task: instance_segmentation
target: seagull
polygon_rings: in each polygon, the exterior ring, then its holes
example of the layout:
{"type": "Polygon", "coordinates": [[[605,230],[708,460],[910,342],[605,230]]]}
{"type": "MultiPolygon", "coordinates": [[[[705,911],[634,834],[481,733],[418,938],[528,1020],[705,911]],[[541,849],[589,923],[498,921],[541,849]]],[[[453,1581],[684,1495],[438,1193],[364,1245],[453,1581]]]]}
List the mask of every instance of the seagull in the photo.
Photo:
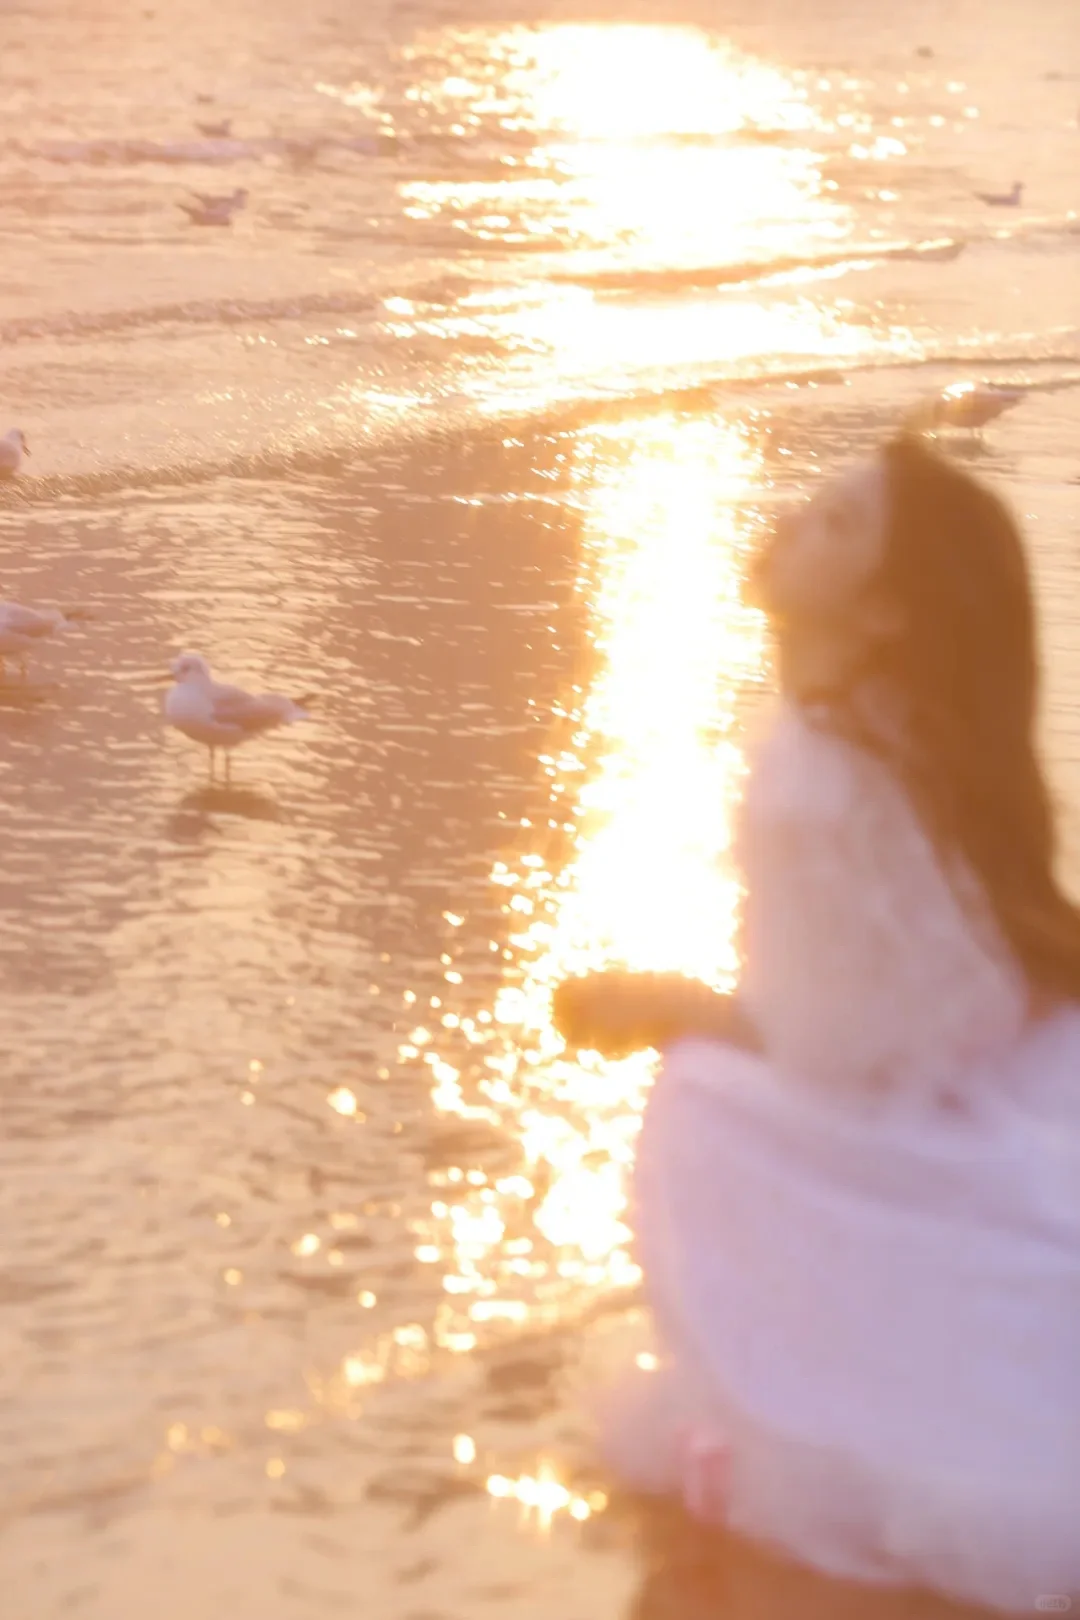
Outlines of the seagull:
{"type": "Polygon", "coordinates": [[[1028,390],[1021,387],[964,382],[951,385],[916,411],[913,421],[915,425],[930,429],[949,427],[977,432],[1023,399],[1028,390]]]}
{"type": "Polygon", "coordinates": [[[230,751],[242,743],[279,726],[309,718],[307,711],[294,699],[278,694],[256,694],[214,680],[208,662],[200,655],[188,652],[177,657],[170,667],[174,682],[165,696],[164,713],[166,723],[186,736],[208,748],[210,776],[214,777],[217,748],[225,751],[225,777],[230,780],[230,751]]]}
{"type": "Polygon", "coordinates": [[[58,608],[35,609],[13,602],[0,602],[0,671],[8,658],[18,660],[22,676],[26,678],[26,658],[36,644],[87,615],[77,610],[65,611],[58,608]]]}
{"type": "Polygon", "coordinates": [[[980,192],[975,193],[976,198],[988,206],[997,207],[1015,207],[1020,205],[1024,186],[1023,182],[1015,181],[1010,192],[1004,193],[980,192]]]}
{"type": "Polygon", "coordinates": [[[24,458],[30,454],[22,429],[12,428],[0,440],[0,477],[5,479],[13,477],[20,471],[24,458]]]}
{"type": "Polygon", "coordinates": [[[200,206],[205,209],[239,208],[245,204],[248,194],[246,188],[238,187],[231,193],[204,193],[193,190],[192,195],[200,206]]]}
{"type": "Polygon", "coordinates": [[[217,121],[196,122],[196,127],[200,133],[208,138],[228,138],[231,132],[233,119],[229,118],[217,121]]]}
{"type": "Polygon", "coordinates": [[[204,226],[226,226],[231,224],[233,215],[245,206],[248,194],[246,188],[237,188],[233,193],[219,195],[195,193],[196,202],[181,201],[179,206],[186,212],[192,224],[204,226]]]}

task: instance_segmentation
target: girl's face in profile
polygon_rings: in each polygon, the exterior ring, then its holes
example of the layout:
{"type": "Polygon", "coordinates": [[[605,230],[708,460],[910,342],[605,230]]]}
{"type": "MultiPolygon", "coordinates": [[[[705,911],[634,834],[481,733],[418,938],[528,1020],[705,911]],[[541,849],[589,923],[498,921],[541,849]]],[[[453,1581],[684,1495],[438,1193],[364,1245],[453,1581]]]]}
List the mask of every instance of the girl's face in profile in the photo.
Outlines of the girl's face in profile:
{"type": "Polygon", "coordinates": [[[807,505],[782,519],[756,566],[753,581],[756,599],[768,616],[776,638],[781,688],[789,695],[807,700],[840,692],[871,649],[896,628],[896,618],[878,581],[885,558],[889,519],[888,473],[883,458],[875,455],[830,480],[807,505]]]}

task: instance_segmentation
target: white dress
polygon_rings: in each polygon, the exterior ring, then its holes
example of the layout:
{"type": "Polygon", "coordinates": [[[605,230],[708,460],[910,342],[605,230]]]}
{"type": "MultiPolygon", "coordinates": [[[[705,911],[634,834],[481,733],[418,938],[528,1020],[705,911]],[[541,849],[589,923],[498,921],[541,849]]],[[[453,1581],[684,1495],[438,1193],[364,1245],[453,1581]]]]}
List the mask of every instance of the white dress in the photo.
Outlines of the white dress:
{"type": "Polygon", "coordinates": [[[1080,1007],[1028,1024],[1022,977],[974,895],[961,907],[905,794],[883,765],[784,708],[752,764],[740,838],[747,888],[745,995],[765,1042],[761,1058],[706,1041],[684,1040],[669,1051],[643,1123],[635,1185],[635,1229],[664,1359],[608,1423],[608,1458],[632,1485],[687,1494],[691,1507],[805,1564],[841,1577],[928,1588],[1010,1612],[1080,1603],[1080,1007]]]}

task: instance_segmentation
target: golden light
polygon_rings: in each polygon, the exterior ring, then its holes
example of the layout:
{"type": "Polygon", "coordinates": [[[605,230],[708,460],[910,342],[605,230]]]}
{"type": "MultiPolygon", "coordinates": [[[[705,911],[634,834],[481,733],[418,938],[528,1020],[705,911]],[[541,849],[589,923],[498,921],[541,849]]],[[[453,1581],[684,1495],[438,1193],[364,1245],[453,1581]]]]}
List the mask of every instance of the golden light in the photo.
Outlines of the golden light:
{"type": "Polygon", "coordinates": [[[525,1473],[515,1478],[499,1475],[489,1476],[486,1482],[487,1493],[496,1500],[510,1500],[519,1503],[524,1518],[535,1522],[542,1533],[546,1533],[559,1515],[566,1514],[575,1521],[583,1522],[608,1506],[605,1493],[595,1491],[583,1496],[573,1491],[559,1480],[551,1464],[545,1460],[538,1466],[536,1474],[525,1473]]]}
{"type": "Polygon", "coordinates": [[[344,1117],[356,1117],[358,1113],[358,1107],[356,1097],[348,1087],[340,1086],[328,1095],[327,1102],[332,1109],[344,1117]]]}
{"type": "Polygon", "coordinates": [[[525,34],[520,43],[529,60],[506,77],[506,93],[533,105],[535,119],[584,138],[605,141],[656,136],[721,135],[749,127],[804,129],[813,123],[804,96],[781,70],[742,55],[728,44],[694,27],[623,24],[560,25],[525,34]]]}
{"type": "MultiPolygon", "coordinates": [[[[679,969],[721,985],[734,976],[738,886],[728,858],[730,815],[741,781],[742,761],[731,734],[738,691],[760,671],[758,618],[741,605],[739,587],[747,536],[740,506],[757,472],[757,453],[745,431],[719,423],[669,416],[582,436],[574,454],[574,486],[583,511],[581,577],[598,667],[593,684],[562,711],[563,741],[540,759],[548,780],[553,824],[573,828],[572,853],[558,868],[548,859],[545,835],[491,875],[504,900],[514,977],[497,996],[489,1023],[465,1016],[461,1030],[486,1076],[464,1096],[461,1069],[428,1050],[435,1102],[445,1112],[484,1116],[518,1139],[524,1166],[489,1185],[483,1172],[442,1172],[430,1228],[444,1261],[447,1305],[435,1335],[440,1344],[479,1325],[522,1323],[636,1278],[624,1222],[625,1176],[652,1070],[647,1054],[614,1064],[564,1050],[548,1019],[552,986],[565,975],[614,962],[645,969],[679,969]]],[[[547,1488],[530,1506],[547,1515],[555,1496],[547,1488]]]]}
{"type": "Polygon", "coordinates": [[[452,1452],[455,1461],[460,1465],[467,1466],[475,1462],[477,1453],[475,1442],[470,1436],[461,1434],[453,1439],[452,1452]]]}
{"type": "Polygon", "coordinates": [[[346,1384],[351,1388],[356,1388],[383,1382],[388,1374],[384,1351],[383,1357],[376,1354],[362,1354],[345,1358],[342,1364],[342,1373],[346,1384]]]}
{"type": "MultiPolygon", "coordinates": [[[[399,336],[443,339],[457,390],[485,408],[538,404],[577,389],[656,385],[691,366],[760,369],[800,359],[856,359],[882,347],[882,340],[839,310],[790,296],[777,278],[754,279],[776,260],[791,267],[832,255],[853,231],[852,215],[823,181],[818,135],[826,127],[799,79],[693,27],[623,24],[556,24],[536,29],[446,30],[414,85],[415,98],[463,129],[497,126],[530,138],[525,152],[482,177],[405,181],[401,196],[407,216],[451,226],[482,257],[490,248],[527,247],[536,270],[513,283],[495,275],[443,314],[394,298],[385,305],[388,329],[399,336]],[[680,273],[701,277],[699,298],[677,283],[680,273]],[[747,277],[745,292],[729,284],[747,277]],[[497,359],[484,358],[484,339],[497,359]]],[[[883,135],[867,156],[897,157],[903,143],[883,135]]],[[[387,401],[364,395],[370,409],[386,409],[387,401]]]]}
{"type": "Polygon", "coordinates": [[[303,1411],[295,1409],[273,1409],[266,1412],[264,1421],[267,1428],[281,1432],[298,1432],[306,1426],[307,1418],[303,1411]]]}
{"type": "MultiPolygon", "coordinates": [[[[669,398],[700,383],[713,391],[707,415],[644,407],[636,419],[566,435],[543,500],[580,538],[579,594],[594,666],[553,708],[548,744],[538,752],[548,811],[522,818],[490,879],[504,917],[491,949],[506,971],[502,987],[480,1007],[468,984],[470,935],[452,895],[443,914],[448,934],[436,981],[405,992],[399,1058],[426,1069],[434,1110],[468,1126],[463,1142],[499,1140],[490,1169],[479,1169],[467,1146],[430,1174],[431,1212],[409,1225],[414,1255],[439,1284],[428,1350],[465,1354],[495,1336],[559,1318],[639,1279],[626,1224],[627,1175],[654,1066],[649,1053],[612,1063],[565,1049],[549,1022],[552,987],[564,977],[608,964],[684,971],[721,987],[734,979],[738,886],[727,844],[742,775],[738,719],[746,692],[761,684],[761,627],[738,590],[763,484],[758,411],[744,391],[737,417],[724,406],[726,385],[823,365],[833,371],[915,340],[855,319],[829,280],[852,271],[854,215],[823,172],[825,146],[837,149],[836,119],[809,99],[823,90],[694,27],[600,23],[438,29],[406,52],[413,80],[405,93],[433,133],[488,137],[501,155],[489,165],[458,165],[401,183],[403,213],[469,269],[466,289],[447,303],[408,287],[383,305],[385,329],[432,359],[411,391],[354,385],[344,409],[362,406],[366,422],[451,395],[472,417],[597,398],[669,398]]],[[[546,1522],[560,1512],[579,1519],[601,1509],[546,1473],[490,1476],[487,1488],[546,1522]]],[[[901,161],[907,143],[860,113],[841,142],[871,163],[901,161]]]]}

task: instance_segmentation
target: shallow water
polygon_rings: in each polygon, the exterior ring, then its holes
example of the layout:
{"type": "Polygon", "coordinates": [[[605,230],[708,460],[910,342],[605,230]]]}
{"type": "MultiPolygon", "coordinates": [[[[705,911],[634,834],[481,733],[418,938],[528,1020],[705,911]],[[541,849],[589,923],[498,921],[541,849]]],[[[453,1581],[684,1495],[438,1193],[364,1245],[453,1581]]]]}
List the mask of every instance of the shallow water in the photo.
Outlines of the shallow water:
{"type": "Polygon", "coordinates": [[[735,889],[726,858],[727,810],[739,788],[741,726],[767,676],[758,623],[737,601],[743,558],[775,505],[889,429],[931,389],[969,376],[1024,382],[1031,394],[965,453],[1008,492],[1029,527],[1047,628],[1046,740],[1075,871],[1080,800],[1077,513],[1080,38],[1072,0],[892,5],[883,19],[855,1],[639,8],[419,3],[319,8],[187,0],[169,8],[14,5],[4,9],[5,411],[25,429],[34,455],[0,497],[4,597],[82,607],[90,616],[0,686],[2,1165],[0,1566],[16,1620],[361,1615],[390,1620],[658,1617],[661,1601],[588,1453],[585,1388],[641,1332],[622,1193],[649,1065],[571,1066],[546,1025],[546,987],[565,970],[611,959],[729,979],[735,889]],[[197,648],[229,677],[313,696],[313,721],[238,754],[231,788],[209,786],[198,750],[161,730],[159,675],[180,648],[197,648]],[[190,227],[178,200],[244,185],[251,201],[230,230],[190,227]],[[1027,181],[1024,208],[988,211],[972,193],[1027,181]],[[195,123],[230,118],[228,137],[200,135],[195,123]]]}

